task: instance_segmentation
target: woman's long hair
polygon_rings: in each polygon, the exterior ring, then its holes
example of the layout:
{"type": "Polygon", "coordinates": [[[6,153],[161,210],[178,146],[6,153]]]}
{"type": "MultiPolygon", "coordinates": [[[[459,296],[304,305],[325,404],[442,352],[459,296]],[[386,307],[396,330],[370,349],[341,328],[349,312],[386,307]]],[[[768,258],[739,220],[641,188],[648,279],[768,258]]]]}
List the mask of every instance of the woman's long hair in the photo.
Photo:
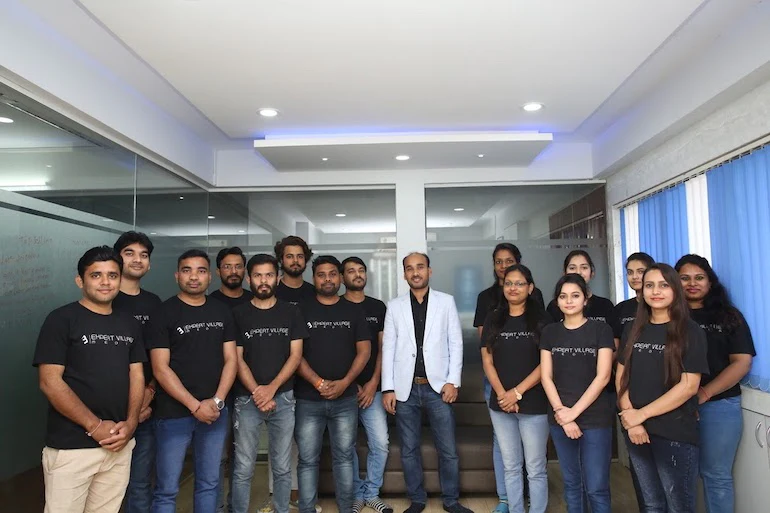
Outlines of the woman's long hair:
{"type": "MultiPolygon", "coordinates": [[[[669,307],[669,313],[670,321],[667,326],[666,341],[664,352],[664,366],[665,376],[664,381],[667,388],[672,387],[681,380],[681,376],[684,370],[683,363],[683,356],[688,344],[688,332],[689,310],[678,273],[671,266],[661,263],[656,263],[647,268],[643,277],[643,287],[649,273],[656,270],[660,272],[674,293],[673,301],[669,307]]],[[[650,323],[651,313],[651,307],[644,301],[640,301],[637,309],[636,318],[633,324],[623,352],[624,369],[619,394],[624,394],[628,389],[631,371],[633,347],[638,340],[644,328],[650,323]]]]}
{"type": "Polygon", "coordinates": [[[742,323],[741,317],[738,311],[733,304],[725,287],[720,281],[718,277],[706,258],[695,254],[687,254],[680,258],[674,267],[678,273],[684,265],[689,264],[696,266],[703,270],[707,276],[710,283],[710,290],[704,298],[704,311],[713,316],[728,332],[733,333],[742,323]]]}
{"type": "Polygon", "coordinates": [[[500,304],[499,299],[502,294],[502,288],[499,283],[499,280],[495,272],[494,263],[497,253],[501,251],[508,251],[512,254],[518,266],[521,262],[522,257],[519,248],[511,243],[505,242],[497,244],[493,250],[492,258],[493,262],[493,273],[494,281],[492,285],[492,294],[496,302],[492,307],[495,308],[500,304]]]}
{"type": "MultiPolygon", "coordinates": [[[[486,340],[486,347],[490,352],[494,350],[509,315],[509,305],[507,300],[504,295],[503,287],[500,287],[500,293],[497,307],[491,312],[490,317],[491,323],[488,329],[484,333],[486,340]]],[[[539,303],[529,294],[524,305],[526,325],[528,330],[535,335],[535,339],[539,340],[544,313],[539,303]]],[[[504,275],[504,279],[510,274],[517,271],[523,275],[528,285],[534,285],[534,282],[531,271],[525,265],[517,264],[507,268],[504,275]]]]}

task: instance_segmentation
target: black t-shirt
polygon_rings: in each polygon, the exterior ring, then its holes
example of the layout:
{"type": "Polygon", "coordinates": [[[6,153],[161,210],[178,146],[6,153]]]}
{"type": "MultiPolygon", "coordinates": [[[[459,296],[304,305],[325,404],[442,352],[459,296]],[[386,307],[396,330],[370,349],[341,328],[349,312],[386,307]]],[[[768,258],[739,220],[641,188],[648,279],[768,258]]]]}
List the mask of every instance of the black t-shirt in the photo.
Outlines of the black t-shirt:
{"type": "Polygon", "coordinates": [[[242,290],[243,292],[241,296],[234,298],[227,296],[218,289],[207,295],[210,297],[222,302],[232,310],[241,305],[249,302],[255,296],[252,292],[245,289],[242,290]]]}
{"type": "MultiPolygon", "coordinates": [[[[229,308],[219,301],[207,299],[202,306],[191,306],[174,296],[163,303],[158,312],[150,321],[148,346],[152,349],[165,348],[170,349],[170,367],[176,374],[185,388],[198,400],[213,398],[219,385],[224,364],[223,343],[236,340],[235,324],[229,308]]],[[[159,387],[156,397],[156,406],[155,413],[158,418],[180,418],[191,414],[189,410],[159,387]]]]}
{"type": "MultiPolygon", "coordinates": [[[[127,420],[129,388],[129,364],[146,361],[146,354],[143,343],[141,325],[131,316],[123,312],[114,311],[107,316],[93,312],[75,301],[53,311],[47,317],[40,330],[32,365],[51,364],[64,366],[63,379],[81,401],[100,419],[116,422],[127,420]]],[[[49,404],[45,445],[57,449],[98,448],[99,444],[85,434],[85,429],[62,415],[49,404]]]]}
{"type": "MultiPolygon", "coordinates": [[[[305,339],[303,346],[303,357],[311,368],[322,378],[328,380],[339,380],[347,375],[357,354],[356,343],[360,341],[369,340],[371,336],[362,307],[342,299],[332,305],[324,305],[315,300],[305,301],[300,305],[309,333],[309,338],[305,339]]],[[[317,389],[303,378],[295,380],[295,396],[300,399],[315,400],[323,400],[317,389]]],[[[356,385],[350,385],[340,397],[348,397],[357,393],[356,385]]]]}
{"type": "MultiPolygon", "coordinates": [[[[669,390],[665,383],[664,354],[666,343],[667,324],[646,324],[632,350],[629,383],[629,398],[634,408],[640,409],[662,396],[669,390]]],[[[698,401],[696,395],[679,407],[663,415],[649,419],[643,424],[648,433],[668,439],[697,445],[699,437],[696,416],[698,401]]],[[[708,374],[708,368],[706,335],[696,322],[688,319],[687,336],[687,344],[682,356],[684,372],[708,374]]],[[[628,329],[624,332],[619,351],[618,363],[625,365],[624,349],[632,330],[628,329]]]]}
{"type": "MultiPolygon", "coordinates": [[[[588,300],[583,312],[584,316],[589,319],[603,322],[610,325],[614,336],[618,333],[622,333],[616,313],[615,307],[609,299],[600,296],[592,295],[588,300]]],[[[547,307],[547,311],[556,322],[564,320],[564,314],[559,308],[556,300],[552,300],[547,307]]]]}
{"type": "MultiPolygon", "coordinates": [[[[350,303],[360,305],[364,311],[371,338],[371,354],[366,366],[356,379],[356,383],[363,386],[373,378],[377,357],[379,353],[379,334],[384,330],[384,320],[386,312],[386,307],[385,303],[377,299],[365,295],[364,301],[360,303],[350,303]]],[[[376,390],[380,390],[380,385],[379,383],[376,390]]],[[[343,296],[342,299],[347,301],[343,296]]]]}
{"type": "MultiPolygon", "coordinates": [[[[127,313],[133,316],[142,326],[145,341],[147,339],[146,332],[149,321],[153,313],[158,309],[162,302],[160,298],[155,294],[145,290],[141,289],[138,295],[128,295],[121,291],[113,301],[112,306],[114,310],[127,313]]],[[[144,364],[144,369],[145,383],[149,384],[153,377],[148,348],[147,360],[144,364]]]]}
{"type": "MultiPolygon", "coordinates": [[[[540,364],[540,358],[538,342],[535,334],[527,328],[526,315],[516,316],[509,315],[492,350],[494,366],[500,380],[506,391],[515,387],[524,379],[540,364]]],[[[548,409],[548,401],[542,386],[539,382],[534,387],[522,394],[522,399],[518,402],[520,414],[545,414],[548,409]]],[[[491,330],[491,314],[485,321],[482,336],[482,343],[485,347],[489,342],[491,330]]],[[[498,403],[498,396],[493,388],[489,400],[489,408],[496,411],[502,411],[498,403]]],[[[540,320],[541,327],[546,321],[540,320]]]]}
{"type": "Polygon", "coordinates": [[[636,317],[639,302],[636,297],[618,303],[615,307],[615,316],[617,320],[616,330],[614,332],[614,337],[620,339],[627,325],[632,324],[636,317]]]}
{"type": "MultiPolygon", "coordinates": [[[[233,314],[237,329],[237,345],[243,347],[243,357],[258,384],[264,385],[271,383],[279,373],[289,358],[292,340],[303,339],[309,335],[298,307],[277,299],[276,305],[268,309],[259,309],[248,302],[234,309],[233,314]]],[[[246,389],[237,379],[234,388],[235,395],[250,395],[251,391],[246,389]]],[[[293,388],[295,376],[291,376],[276,392],[284,392],[293,388]]]]}
{"type": "MultiPolygon", "coordinates": [[[[756,355],[752,336],[749,327],[741,313],[737,312],[740,319],[740,325],[735,329],[731,330],[719,323],[713,314],[705,311],[705,309],[691,310],[691,317],[705,331],[708,348],[707,355],[709,373],[702,376],[701,381],[701,387],[717,377],[730,363],[729,356],[733,354],[743,354],[756,355]]],[[[712,397],[711,400],[717,400],[741,395],[740,385],[736,384],[729,389],[712,397]]]]}
{"type": "Polygon", "coordinates": [[[303,281],[302,286],[298,288],[293,288],[285,285],[283,281],[279,280],[275,293],[276,298],[294,305],[298,305],[309,300],[315,300],[316,296],[316,291],[314,286],[310,283],[303,281]]]}
{"type": "MultiPolygon", "coordinates": [[[[561,323],[551,324],[544,329],[541,338],[541,349],[550,351],[552,356],[553,380],[562,402],[567,407],[573,407],[582,396],[596,377],[599,350],[603,348],[615,349],[613,333],[610,326],[602,322],[589,319],[581,326],[574,329],[568,329],[561,323]]],[[[612,426],[615,409],[611,396],[605,388],[593,403],[577,418],[576,422],[581,429],[601,428],[612,426]]],[[[549,408],[549,422],[556,424],[553,410],[549,408]]]]}
{"type": "MultiPolygon", "coordinates": [[[[478,294],[473,324],[474,327],[483,326],[488,314],[496,307],[500,297],[501,291],[500,287],[491,286],[478,294]]],[[[544,300],[541,291],[535,286],[531,295],[540,305],[543,308],[545,308],[544,300]]]]}

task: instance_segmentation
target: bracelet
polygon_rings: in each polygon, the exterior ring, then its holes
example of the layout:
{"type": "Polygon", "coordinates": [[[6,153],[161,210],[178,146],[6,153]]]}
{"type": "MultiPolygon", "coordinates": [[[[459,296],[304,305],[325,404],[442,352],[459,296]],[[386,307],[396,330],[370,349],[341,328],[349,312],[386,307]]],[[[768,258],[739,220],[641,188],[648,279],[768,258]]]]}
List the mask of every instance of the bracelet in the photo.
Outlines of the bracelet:
{"type": "Polygon", "coordinates": [[[88,432],[86,432],[86,434],[88,437],[92,437],[92,436],[99,428],[102,425],[103,421],[102,419],[99,419],[99,423],[98,424],[92,431],[88,432]]]}
{"type": "Polygon", "coordinates": [[[315,386],[316,389],[320,391],[320,389],[323,385],[325,381],[324,379],[320,379],[315,386]]]}

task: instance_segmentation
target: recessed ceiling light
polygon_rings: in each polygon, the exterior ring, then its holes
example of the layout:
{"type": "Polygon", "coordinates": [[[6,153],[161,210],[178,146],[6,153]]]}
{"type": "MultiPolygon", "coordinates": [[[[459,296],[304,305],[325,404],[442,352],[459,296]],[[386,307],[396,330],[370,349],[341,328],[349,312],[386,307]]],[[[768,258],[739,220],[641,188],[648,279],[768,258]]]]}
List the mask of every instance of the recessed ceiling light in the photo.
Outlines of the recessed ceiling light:
{"type": "Polygon", "coordinates": [[[478,154],[477,157],[480,158],[484,158],[485,155],[483,154],[478,154]]]}
{"type": "Polygon", "coordinates": [[[5,117],[0,117],[0,123],[4,123],[9,124],[14,122],[13,119],[5,117]]]}
{"type": "Polygon", "coordinates": [[[406,161],[410,159],[410,156],[408,155],[397,155],[395,158],[396,160],[401,161],[406,161]]]}
{"type": "Polygon", "coordinates": [[[179,200],[184,200],[184,196],[179,196],[179,200]]]}
{"type": "Polygon", "coordinates": [[[336,213],[335,216],[338,217],[346,217],[346,214],[344,213],[336,213]]]}
{"type": "Polygon", "coordinates": [[[259,111],[260,116],[271,118],[272,117],[276,117],[279,113],[277,109],[271,108],[263,108],[259,109],[259,111]]]}
{"type": "Polygon", "coordinates": [[[54,167],[50,164],[47,164],[46,167],[47,168],[51,168],[54,167]]]}
{"type": "Polygon", "coordinates": [[[238,233],[244,233],[247,231],[245,230],[238,230],[238,233]]]}
{"type": "Polygon", "coordinates": [[[458,207],[453,209],[456,212],[461,212],[465,210],[463,207],[458,207]]]}
{"type": "Polygon", "coordinates": [[[529,102],[522,105],[522,109],[526,111],[527,112],[535,112],[540,110],[543,108],[543,104],[538,102],[529,102]]]}
{"type": "Polygon", "coordinates": [[[321,161],[322,160],[323,161],[327,161],[330,159],[327,157],[322,157],[321,161]]]}
{"type": "Polygon", "coordinates": [[[113,222],[113,220],[109,218],[102,218],[102,221],[109,222],[113,222]]]}
{"type": "Polygon", "coordinates": [[[215,219],[215,216],[213,215],[208,215],[208,219],[215,219]]]}
{"type": "Polygon", "coordinates": [[[158,233],[156,232],[150,232],[150,235],[155,235],[158,233]]]}

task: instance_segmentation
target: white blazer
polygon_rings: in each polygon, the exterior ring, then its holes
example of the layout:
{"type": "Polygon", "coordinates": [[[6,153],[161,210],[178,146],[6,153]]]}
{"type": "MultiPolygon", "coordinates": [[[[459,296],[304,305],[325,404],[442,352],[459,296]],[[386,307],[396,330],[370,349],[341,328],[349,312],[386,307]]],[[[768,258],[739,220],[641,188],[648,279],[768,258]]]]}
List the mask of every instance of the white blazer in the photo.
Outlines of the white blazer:
{"type": "MultiPolygon", "coordinates": [[[[453,296],[430,288],[428,296],[428,304],[423,348],[426,376],[433,390],[439,393],[447,382],[460,387],[463,358],[463,344],[461,324],[453,296]]],[[[384,324],[382,358],[382,390],[394,390],[398,401],[405,401],[409,398],[413,383],[417,352],[410,296],[409,292],[388,302],[384,324]]]]}

